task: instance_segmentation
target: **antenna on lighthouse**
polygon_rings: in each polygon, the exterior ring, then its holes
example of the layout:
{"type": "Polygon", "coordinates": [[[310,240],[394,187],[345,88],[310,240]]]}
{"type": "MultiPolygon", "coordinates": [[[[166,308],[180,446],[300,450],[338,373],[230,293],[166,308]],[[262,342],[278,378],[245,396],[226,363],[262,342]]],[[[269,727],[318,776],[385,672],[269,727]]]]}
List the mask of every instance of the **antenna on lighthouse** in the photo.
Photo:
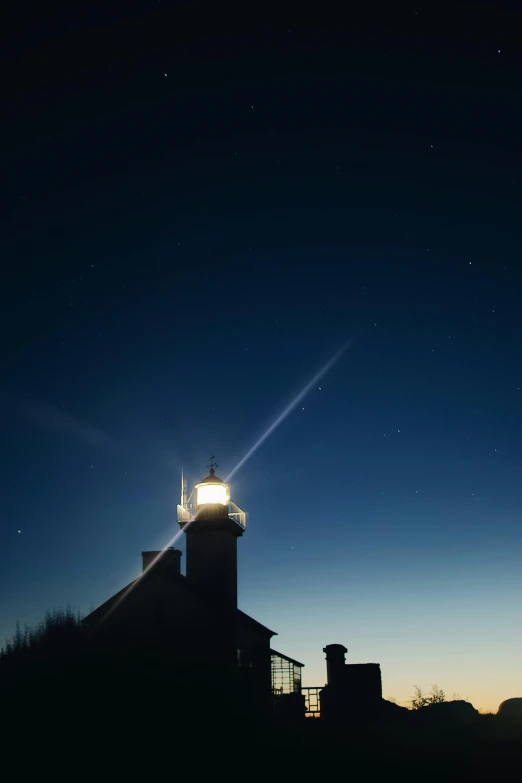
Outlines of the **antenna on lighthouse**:
{"type": "Polygon", "coordinates": [[[184,471],[182,466],[180,494],[180,502],[177,506],[177,519],[178,523],[185,522],[193,521],[195,509],[192,509],[190,502],[191,498],[187,498],[187,483],[184,477],[184,471]]]}

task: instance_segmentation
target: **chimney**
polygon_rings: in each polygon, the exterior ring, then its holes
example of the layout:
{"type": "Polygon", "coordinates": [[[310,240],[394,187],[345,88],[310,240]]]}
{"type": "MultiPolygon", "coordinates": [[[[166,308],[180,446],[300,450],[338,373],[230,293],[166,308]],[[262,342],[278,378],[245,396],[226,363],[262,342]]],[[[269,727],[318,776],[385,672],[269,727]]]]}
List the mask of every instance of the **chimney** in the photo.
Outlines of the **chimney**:
{"type": "Polygon", "coordinates": [[[148,551],[142,552],[143,573],[154,567],[155,568],[168,569],[169,572],[180,575],[180,565],[181,551],[173,548],[157,551],[148,551]]]}
{"type": "Polygon", "coordinates": [[[345,669],[345,656],[348,651],[347,648],[340,644],[331,644],[322,649],[326,653],[327,673],[327,684],[335,689],[341,686],[345,669]]]}

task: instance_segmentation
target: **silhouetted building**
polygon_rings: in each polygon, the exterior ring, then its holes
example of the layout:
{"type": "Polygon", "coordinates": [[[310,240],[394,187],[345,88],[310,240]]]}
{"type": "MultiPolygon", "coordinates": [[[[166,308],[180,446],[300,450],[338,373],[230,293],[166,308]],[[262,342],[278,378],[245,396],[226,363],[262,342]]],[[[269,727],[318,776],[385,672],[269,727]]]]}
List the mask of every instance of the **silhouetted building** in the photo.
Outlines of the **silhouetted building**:
{"type": "Polygon", "coordinates": [[[382,698],[379,664],[345,664],[346,647],[338,644],[325,646],[327,665],[327,686],[302,689],[301,679],[302,663],[270,648],[274,632],[240,610],[237,605],[237,543],[246,530],[246,514],[230,498],[228,485],[216,476],[212,462],[209,475],[196,485],[188,501],[182,478],[181,502],[178,508],[178,523],[186,535],[186,576],[180,572],[181,552],[173,548],[143,552],[143,572],[139,577],[87,616],[83,621],[101,656],[110,656],[118,673],[128,672],[130,682],[138,675],[153,678],[162,692],[169,689],[180,698],[184,695],[183,709],[194,706],[199,710],[222,713],[224,709],[231,709],[260,718],[274,716],[282,722],[318,716],[333,724],[377,715],[382,698]]]}
{"type": "Polygon", "coordinates": [[[345,664],[345,657],[348,649],[340,644],[329,644],[322,650],[326,653],[327,673],[327,685],[320,691],[320,705],[321,716],[323,720],[332,724],[339,724],[372,719],[379,717],[382,701],[382,689],[380,665],[376,663],[356,664],[345,664]]]}
{"type": "Polygon", "coordinates": [[[209,473],[195,488],[196,498],[195,505],[186,500],[184,488],[178,511],[178,522],[186,537],[186,576],[182,575],[180,567],[181,551],[174,549],[143,553],[143,574],[87,616],[83,621],[97,639],[107,640],[108,649],[121,651],[122,665],[152,671],[165,683],[175,688],[185,686],[191,695],[199,689],[199,696],[207,708],[219,710],[232,707],[261,716],[273,714],[276,692],[279,712],[300,711],[304,716],[304,704],[301,694],[301,663],[271,650],[271,638],[277,634],[237,608],[237,542],[246,529],[246,515],[230,498],[228,485],[216,476],[212,464],[209,473]]]}

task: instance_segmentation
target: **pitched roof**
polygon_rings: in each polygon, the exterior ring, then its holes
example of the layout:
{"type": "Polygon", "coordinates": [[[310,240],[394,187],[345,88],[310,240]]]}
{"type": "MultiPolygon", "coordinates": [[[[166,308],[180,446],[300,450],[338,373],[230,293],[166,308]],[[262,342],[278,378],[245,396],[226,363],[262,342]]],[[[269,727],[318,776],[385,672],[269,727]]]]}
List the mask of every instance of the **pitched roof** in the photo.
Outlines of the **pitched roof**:
{"type": "MultiPolygon", "coordinates": [[[[87,626],[97,625],[102,619],[115,610],[119,603],[125,598],[127,594],[142,582],[142,578],[151,572],[141,575],[119,591],[114,595],[90,613],[83,620],[83,624],[87,626]]],[[[271,630],[250,616],[238,609],[236,615],[238,624],[252,629],[266,636],[272,637],[278,634],[271,630]]],[[[204,593],[195,586],[191,584],[184,575],[178,574],[170,574],[181,590],[188,590],[195,595],[201,600],[205,602],[206,597],[204,593]]],[[[165,571],[161,574],[164,578],[165,571]]]]}
{"type": "Polygon", "coordinates": [[[294,659],[293,659],[286,655],[274,650],[275,649],[271,649],[270,651],[272,655],[276,655],[285,660],[288,661],[293,664],[300,667],[304,667],[304,664],[294,659]]]}
{"type": "Polygon", "coordinates": [[[249,626],[255,630],[259,631],[264,634],[272,636],[277,635],[277,633],[269,629],[265,626],[256,620],[245,613],[238,609],[237,610],[237,616],[238,620],[242,625],[249,626]]]}
{"type": "Polygon", "coordinates": [[[82,623],[87,626],[98,622],[119,603],[132,588],[136,585],[140,578],[138,577],[107,600],[83,618],[82,623]]]}
{"type": "Polygon", "coordinates": [[[135,588],[137,588],[146,581],[159,574],[163,580],[167,578],[170,582],[176,584],[177,589],[187,590],[196,595],[200,600],[204,600],[204,596],[188,582],[185,576],[168,569],[162,569],[158,571],[152,568],[141,574],[135,579],[98,607],[83,619],[83,624],[88,626],[99,622],[109,613],[114,610],[121,601],[135,588]]]}

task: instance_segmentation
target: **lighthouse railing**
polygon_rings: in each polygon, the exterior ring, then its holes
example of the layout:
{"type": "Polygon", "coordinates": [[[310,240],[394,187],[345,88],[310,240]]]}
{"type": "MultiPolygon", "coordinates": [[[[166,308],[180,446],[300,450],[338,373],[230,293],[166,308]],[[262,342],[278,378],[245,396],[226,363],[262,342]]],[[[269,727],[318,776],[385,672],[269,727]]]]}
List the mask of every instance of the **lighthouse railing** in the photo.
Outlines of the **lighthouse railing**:
{"type": "Polygon", "coordinates": [[[229,506],[229,515],[244,531],[246,528],[246,514],[234,501],[230,501],[229,506]]]}

